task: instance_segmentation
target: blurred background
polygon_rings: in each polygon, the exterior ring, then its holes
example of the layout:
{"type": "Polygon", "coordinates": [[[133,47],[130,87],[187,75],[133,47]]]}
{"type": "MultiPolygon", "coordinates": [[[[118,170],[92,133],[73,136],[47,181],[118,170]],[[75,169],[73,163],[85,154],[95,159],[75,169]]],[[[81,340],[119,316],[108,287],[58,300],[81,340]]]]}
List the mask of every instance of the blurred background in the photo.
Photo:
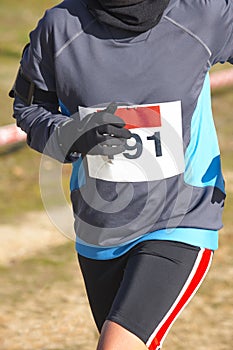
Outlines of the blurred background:
{"type": "MultiPolygon", "coordinates": [[[[8,96],[16,75],[23,47],[28,41],[28,34],[34,28],[46,9],[55,5],[59,1],[49,0],[9,0],[1,0],[0,6],[0,175],[0,350],[89,350],[95,348],[97,333],[88,307],[82,279],[77,263],[73,240],[62,232],[49,218],[43,204],[39,183],[39,175],[41,163],[41,155],[28,148],[25,142],[1,142],[2,127],[15,123],[12,117],[12,101],[8,96]]],[[[233,137],[233,83],[231,65],[217,65],[211,72],[212,80],[212,96],[213,108],[222,156],[223,170],[226,181],[227,197],[224,215],[224,226],[220,234],[220,248],[215,254],[214,263],[200,291],[174,325],[165,342],[163,349],[183,350],[190,349],[232,350],[232,334],[233,319],[233,236],[232,232],[233,224],[232,216],[233,202],[233,137]]],[[[69,206],[69,186],[70,166],[66,165],[61,170],[64,195],[69,206]]],[[[57,211],[62,204],[55,197],[54,204],[57,211]]],[[[53,167],[53,163],[48,161],[46,165],[49,170],[53,167]]]]}

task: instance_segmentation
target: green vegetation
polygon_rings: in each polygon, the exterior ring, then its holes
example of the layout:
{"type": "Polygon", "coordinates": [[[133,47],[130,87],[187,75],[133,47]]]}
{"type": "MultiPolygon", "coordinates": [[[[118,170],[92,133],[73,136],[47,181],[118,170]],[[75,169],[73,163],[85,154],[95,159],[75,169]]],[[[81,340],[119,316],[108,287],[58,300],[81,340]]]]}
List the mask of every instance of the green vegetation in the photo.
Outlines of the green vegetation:
{"type": "Polygon", "coordinates": [[[38,1],[32,0],[33,1],[27,0],[19,1],[13,0],[9,1],[5,0],[1,0],[0,7],[0,16],[1,20],[0,29],[0,34],[1,38],[0,45],[0,103],[1,108],[0,115],[0,125],[7,124],[13,122],[11,117],[12,113],[12,102],[8,96],[8,92],[12,85],[17,71],[22,50],[29,39],[29,33],[36,25],[39,19],[47,8],[54,6],[59,1],[51,0],[42,0],[38,1]]]}
{"type": "MultiPolygon", "coordinates": [[[[13,0],[9,1],[5,0],[1,0],[0,7],[0,37],[1,35],[0,47],[0,125],[4,125],[14,123],[12,116],[12,99],[9,98],[8,93],[12,86],[18,69],[21,53],[23,48],[29,39],[29,33],[36,25],[39,19],[47,8],[54,6],[59,1],[51,0],[42,0],[38,1],[32,0],[27,0],[19,1],[13,0]]],[[[27,145],[14,152],[7,152],[3,153],[4,150],[0,150],[0,166],[1,170],[0,177],[0,223],[17,221],[17,215],[20,215],[26,211],[43,209],[43,205],[41,199],[39,184],[39,170],[41,155],[31,149],[27,145]]],[[[69,166],[65,166],[63,181],[64,189],[68,197],[69,166]]]]}
{"type": "Polygon", "coordinates": [[[13,269],[8,267],[0,267],[1,281],[5,281],[5,285],[11,281],[11,285],[15,287],[9,291],[9,288],[2,289],[0,296],[1,301],[3,304],[8,301],[10,296],[12,305],[17,307],[17,303],[20,303],[24,301],[38,290],[42,288],[54,288],[55,283],[61,283],[58,281],[63,281],[65,284],[73,278],[73,272],[76,268],[74,258],[73,245],[69,243],[65,245],[57,247],[53,249],[47,250],[36,256],[23,261],[19,264],[16,264],[13,269]],[[29,274],[29,268],[30,266],[30,272],[29,274]]]}

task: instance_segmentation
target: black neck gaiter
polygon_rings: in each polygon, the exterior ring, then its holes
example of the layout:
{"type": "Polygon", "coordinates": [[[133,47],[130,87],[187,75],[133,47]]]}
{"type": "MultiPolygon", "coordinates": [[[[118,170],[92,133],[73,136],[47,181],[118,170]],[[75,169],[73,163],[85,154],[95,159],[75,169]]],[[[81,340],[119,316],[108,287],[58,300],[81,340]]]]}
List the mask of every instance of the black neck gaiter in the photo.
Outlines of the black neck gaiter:
{"type": "Polygon", "coordinates": [[[138,33],[144,32],[155,26],[160,20],[164,11],[168,5],[170,0],[90,0],[88,3],[88,7],[92,14],[96,17],[98,21],[115,27],[138,33]]]}

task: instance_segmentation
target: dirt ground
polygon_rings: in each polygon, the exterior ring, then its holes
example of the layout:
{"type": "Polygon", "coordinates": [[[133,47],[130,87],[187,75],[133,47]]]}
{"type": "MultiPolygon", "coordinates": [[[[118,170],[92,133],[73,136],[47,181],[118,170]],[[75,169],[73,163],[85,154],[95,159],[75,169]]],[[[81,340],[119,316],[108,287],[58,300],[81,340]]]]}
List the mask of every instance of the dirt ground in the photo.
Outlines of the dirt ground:
{"type": "MultiPolygon", "coordinates": [[[[55,270],[50,270],[51,266],[40,268],[35,260],[31,260],[31,269],[25,277],[21,266],[25,260],[47,250],[50,254],[55,247],[63,247],[68,241],[51,223],[45,213],[34,213],[27,216],[27,224],[15,226],[7,225],[0,227],[0,252],[2,271],[9,268],[9,281],[4,278],[4,284],[0,288],[5,291],[0,313],[0,350],[94,350],[98,335],[89,310],[82,279],[76,260],[75,253],[68,264],[62,254],[62,250],[55,252],[61,255],[62,264],[55,270]],[[49,276],[59,269],[64,269],[66,276],[49,276]],[[11,276],[15,273],[13,286],[11,276]],[[39,287],[32,288],[33,283],[39,287]],[[9,291],[9,301],[6,295],[9,291]]],[[[182,350],[207,350],[232,350],[233,303],[232,292],[233,269],[231,252],[233,239],[230,230],[226,229],[221,234],[221,243],[219,251],[215,255],[214,262],[206,279],[199,292],[175,323],[165,341],[163,349],[182,350]]],[[[67,249],[71,249],[73,242],[69,242],[67,249]]]]}
{"type": "Polygon", "coordinates": [[[34,212],[24,215],[24,220],[20,220],[19,224],[15,225],[10,224],[0,225],[0,264],[4,266],[31,256],[45,248],[58,245],[66,242],[67,238],[59,232],[50,220],[46,213],[43,211],[41,212],[34,212]]]}
{"type": "Polygon", "coordinates": [[[77,263],[75,252],[73,256],[73,262],[67,265],[71,272],[68,282],[58,277],[54,284],[50,285],[46,275],[49,271],[47,265],[43,267],[45,272],[44,279],[36,293],[30,284],[41,278],[41,272],[33,268],[40,263],[33,261],[28,275],[24,277],[22,271],[17,268],[26,260],[42,254],[51,256],[51,250],[55,247],[62,247],[68,243],[68,249],[72,250],[73,242],[59,232],[49,219],[45,212],[28,213],[19,225],[0,225],[0,266],[10,271],[8,280],[4,279],[4,285],[0,283],[0,291],[4,295],[9,293],[9,299],[0,298],[0,350],[37,350],[62,349],[67,350],[80,349],[84,350],[93,349],[97,340],[97,333],[88,307],[82,279],[77,263]],[[18,280],[21,286],[25,281],[25,289],[19,288],[17,284],[18,280]],[[12,285],[11,270],[15,276],[13,280],[16,285],[12,285]],[[14,287],[16,291],[16,298],[23,301],[14,300],[14,287]],[[29,288],[27,282],[29,278],[29,288]]]}

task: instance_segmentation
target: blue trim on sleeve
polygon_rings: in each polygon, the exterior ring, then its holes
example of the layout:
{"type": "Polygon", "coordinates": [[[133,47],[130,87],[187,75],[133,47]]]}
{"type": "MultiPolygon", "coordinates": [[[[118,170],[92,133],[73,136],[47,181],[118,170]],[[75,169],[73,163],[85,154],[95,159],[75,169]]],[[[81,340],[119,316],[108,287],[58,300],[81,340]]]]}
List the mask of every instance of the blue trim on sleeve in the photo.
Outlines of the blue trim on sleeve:
{"type": "Polygon", "coordinates": [[[63,104],[61,100],[59,98],[59,104],[62,114],[67,115],[65,116],[70,116],[70,112],[67,107],[63,104]]]}
{"type": "Polygon", "coordinates": [[[72,163],[73,168],[72,171],[70,182],[70,190],[72,191],[76,189],[78,189],[82,186],[86,184],[86,179],[82,156],[77,161],[72,163]]]}
{"type": "Polygon", "coordinates": [[[176,241],[200,247],[209,249],[214,250],[218,249],[218,231],[201,229],[191,228],[175,228],[173,229],[164,229],[152,232],[144,235],[134,240],[121,245],[109,247],[100,247],[88,245],[77,237],[76,242],[76,249],[79,254],[88,258],[98,260],[107,260],[116,258],[124,254],[132,248],[137,244],[144,241],[151,240],[163,240],[176,241]]]}
{"type": "MultiPolygon", "coordinates": [[[[80,155],[76,161],[74,157],[74,161],[75,160],[72,164],[72,172],[70,180],[70,191],[74,191],[72,190],[78,189],[83,185],[85,185],[86,181],[85,172],[83,164],[83,160],[81,156],[80,155]]],[[[63,104],[61,100],[59,100],[59,104],[62,114],[67,115],[65,116],[70,116],[70,112],[67,107],[63,104]]]]}

